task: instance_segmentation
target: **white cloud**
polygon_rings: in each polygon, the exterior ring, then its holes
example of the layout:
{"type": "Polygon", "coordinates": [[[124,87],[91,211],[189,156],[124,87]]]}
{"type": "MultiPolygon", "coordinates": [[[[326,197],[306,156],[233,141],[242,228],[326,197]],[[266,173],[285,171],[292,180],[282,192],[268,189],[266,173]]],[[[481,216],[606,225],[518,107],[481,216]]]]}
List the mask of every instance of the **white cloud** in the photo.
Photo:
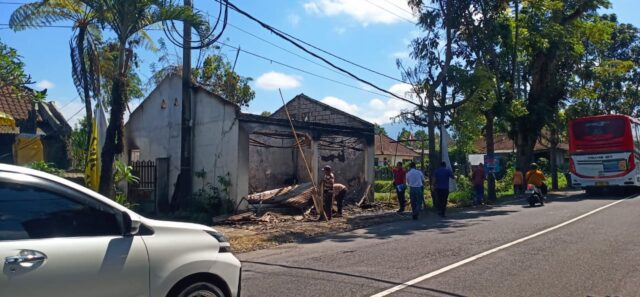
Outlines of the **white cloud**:
{"type": "Polygon", "coordinates": [[[37,82],[35,86],[39,89],[51,89],[55,87],[55,84],[50,81],[46,80],[42,80],[38,82],[37,82]]]}
{"type": "Polygon", "coordinates": [[[344,34],[347,30],[345,27],[337,27],[333,30],[340,35],[344,34]]]}
{"type": "Polygon", "coordinates": [[[397,95],[397,96],[406,97],[409,93],[413,91],[413,89],[411,85],[406,83],[398,83],[391,86],[388,91],[393,93],[397,95]]]}
{"type": "Polygon", "coordinates": [[[359,108],[358,106],[354,104],[350,104],[343,100],[339,98],[331,96],[328,96],[321,100],[321,102],[348,113],[352,114],[357,115],[359,108]]]}
{"type": "Polygon", "coordinates": [[[395,59],[408,59],[409,57],[409,52],[407,51],[397,51],[399,52],[392,53],[391,57],[392,56],[395,59]]]}
{"type": "Polygon", "coordinates": [[[288,20],[291,25],[295,27],[296,26],[298,25],[301,19],[299,15],[295,14],[292,14],[288,16],[288,20]]]}
{"type": "Polygon", "coordinates": [[[365,0],[310,0],[304,4],[305,10],[309,13],[324,16],[331,16],[348,15],[364,26],[371,24],[392,24],[409,19],[415,20],[416,18],[411,13],[406,0],[391,0],[387,1],[365,0]]]}
{"type": "Polygon", "coordinates": [[[270,90],[285,89],[293,89],[299,87],[301,84],[302,77],[293,76],[282,73],[272,71],[263,74],[256,79],[256,86],[262,89],[270,90]]]}
{"type": "MultiPolygon", "coordinates": [[[[414,105],[396,98],[374,98],[363,104],[351,103],[345,100],[331,96],[323,98],[322,102],[361,118],[367,121],[381,125],[391,123],[393,118],[397,117],[403,110],[409,109],[414,105]]],[[[403,97],[410,99],[412,87],[408,84],[399,83],[394,85],[389,88],[389,91],[403,97]]]]}

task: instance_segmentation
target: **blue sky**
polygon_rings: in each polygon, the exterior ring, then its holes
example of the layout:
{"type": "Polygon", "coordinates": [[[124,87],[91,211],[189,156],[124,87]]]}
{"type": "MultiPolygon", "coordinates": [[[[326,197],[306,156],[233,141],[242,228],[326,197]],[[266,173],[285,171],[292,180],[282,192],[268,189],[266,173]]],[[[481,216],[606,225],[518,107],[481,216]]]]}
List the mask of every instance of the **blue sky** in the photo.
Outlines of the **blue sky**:
{"type": "MultiPolygon", "coordinates": [[[[395,78],[401,77],[395,63],[396,57],[408,61],[408,42],[418,34],[405,0],[286,0],[270,1],[234,0],[236,5],[260,19],[282,30],[330,52],[395,78]]],[[[371,93],[372,89],[354,80],[312,63],[282,50],[243,32],[239,28],[312,60],[314,59],[235,12],[230,12],[229,26],[221,38],[226,43],[309,72],[305,73],[243,53],[239,57],[236,68],[239,74],[254,78],[252,86],[256,92],[256,98],[245,111],[255,113],[275,110],[282,104],[277,89],[282,88],[286,100],[302,93],[373,122],[383,124],[393,137],[397,134],[400,125],[390,125],[391,118],[407,105],[383,95],[371,93]],[[316,77],[323,76],[351,86],[347,86],[316,77]]],[[[72,30],[63,28],[46,28],[14,32],[0,24],[0,40],[17,49],[26,65],[26,70],[37,83],[35,89],[49,88],[49,100],[54,100],[68,119],[77,113],[70,121],[73,125],[82,115],[82,105],[71,80],[68,43],[72,30]]],[[[340,65],[383,88],[402,95],[408,90],[408,86],[397,81],[336,61],[340,65]]],[[[640,26],[637,0],[613,0],[613,12],[618,14],[620,21],[640,26]]],[[[139,73],[145,82],[150,75],[150,64],[157,61],[159,54],[140,50],[142,61],[139,73]]],[[[11,13],[18,5],[0,3],[0,23],[7,24],[11,13]]],[[[214,0],[194,0],[195,6],[214,15],[214,0]]],[[[235,56],[235,50],[223,46],[222,51],[231,61],[235,56]]],[[[158,31],[151,31],[152,37],[156,40],[164,36],[158,31]]],[[[140,102],[132,102],[132,110],[140,102]]],[[[169,51],[180,53],[176,48],[169,51]]],[[[10,2],[28,2],[22,0],[10,2]]]]}

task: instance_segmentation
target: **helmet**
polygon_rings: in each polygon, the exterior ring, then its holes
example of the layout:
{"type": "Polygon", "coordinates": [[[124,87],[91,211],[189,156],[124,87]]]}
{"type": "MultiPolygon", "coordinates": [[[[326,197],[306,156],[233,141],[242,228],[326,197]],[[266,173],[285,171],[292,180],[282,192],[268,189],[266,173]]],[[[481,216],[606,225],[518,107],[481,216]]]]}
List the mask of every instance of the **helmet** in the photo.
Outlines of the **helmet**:
{"type": "Polygon", "coordinates": [[[331,171],[332,170],[331,166],[327,165],[326,164],[323,168],[323,170],[328,171],[326,170],[331,171]]]}
{"type": "Polygon", "coordinates": [[[537,169],[538,168],[538,164],[536,163],[531,163],[530,166],[532,169],[537,169]]]}

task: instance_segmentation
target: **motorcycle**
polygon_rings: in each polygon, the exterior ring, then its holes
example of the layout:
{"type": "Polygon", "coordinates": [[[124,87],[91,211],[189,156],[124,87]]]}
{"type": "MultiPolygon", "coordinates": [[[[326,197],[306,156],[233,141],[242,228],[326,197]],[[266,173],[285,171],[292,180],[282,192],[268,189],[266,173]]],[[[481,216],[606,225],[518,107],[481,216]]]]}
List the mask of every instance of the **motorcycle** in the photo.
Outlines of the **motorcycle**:
{"type": "Polygon", "coordinates": [[[544,207],[545,198],[543,194],[541,189],[532,184],[528,184],[525,192],[527,199],[528,202],[531,207],[534,207],[537,203],[544,207]]]}

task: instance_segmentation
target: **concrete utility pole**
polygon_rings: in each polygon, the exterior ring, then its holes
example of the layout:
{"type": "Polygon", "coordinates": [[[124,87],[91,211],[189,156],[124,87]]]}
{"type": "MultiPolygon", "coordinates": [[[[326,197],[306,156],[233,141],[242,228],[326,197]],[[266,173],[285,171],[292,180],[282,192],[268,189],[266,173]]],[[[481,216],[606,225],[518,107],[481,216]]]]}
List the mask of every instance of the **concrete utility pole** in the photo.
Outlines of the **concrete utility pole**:
{"type": "MultiPolygon", "coordinates": [[[[183,63],[182,86],[182,108],[181,131],[181,152],[180,161],[181,167],[180,174],[181,180],[180,187],[180,194],[184,197],[190,197],[192,193],[192,106],[191,89],[192,85],[191,80],[191,26],[188,22],[184,22],[183,34],[184,38],[183,43],[183,63]]],[[[184,7],[193,7],[192,0],[184,0],[184,7]]]]}

